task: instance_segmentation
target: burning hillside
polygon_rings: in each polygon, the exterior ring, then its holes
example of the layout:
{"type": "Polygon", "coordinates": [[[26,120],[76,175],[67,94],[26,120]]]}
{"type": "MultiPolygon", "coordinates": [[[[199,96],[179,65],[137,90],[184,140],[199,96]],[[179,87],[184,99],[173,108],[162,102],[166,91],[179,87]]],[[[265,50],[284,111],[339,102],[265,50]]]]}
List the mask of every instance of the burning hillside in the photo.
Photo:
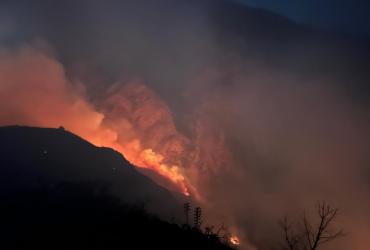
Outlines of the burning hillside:
{"type": "Polygon", "coordinates": [[[265,10],[246,7],[233,0],[149,0],[65,1],[29,0],[10,1],[4,0],[0,4],[0,125],[28,125],[42,127],[63,127],[96,145],[113,148],[121,153],[142,172],[169,189],[189,196],[199,202],[207,215],[206,221],[218,227],[224,222],[239,238],[234,240],[246,249],[274,249],[281,238],[276,222],[283,216],[302,212],[316,201],[324,200],[343,210],[343,227],[352,235],[332,247],[339,250],[347,249],[364,250],[369,244],[368,200],[369,194],[370,159],[368,153],[370,133],[369,98],[369,40],[307,27],[265,10]]]}
{"type": "Polygon", "coordinates": [[[211,178],[211,174],[218,166],[225,165],[228,157],[222,132],[216,129],[207,118],[206,110],[198,111],[193,117],[190,124],[192,134],[189,138],[177,130],[171,111],[165,103],[151,90],[142,82],[136,81],[114,85],[107,93],[107,97],[97,110],[84,96],[82,83],[72,83],[65,75],[62,65],[47,55],[31,48],[25,48],[18,51],[8,52],[0,58],[0,80],[2,84],[0,90],[0,96],[4,102],[0,119],[0,123],[4,125],[17,124],[46,127],[57,127],[61,125],[72,132],[77,134],[99,146],[111,147],[122,153],[130,162],[141,168],[147,168],[168,179],[177,186],[178,190],[187,195],[193,194],[200,198],[201,194],[197,192],[198,179],[200,174],[204,178],[211,178]]]}
{"type": "Polygon", "coordinates": [[[184,159],[189,144],[189,140],[177,131],[170,111],[166,105],[149,89],[143,83],[134,82],[123,85],[119,85],[114,87],[110,90],[110,94],[103,106],[104,120],[104,124],[108,127],[117,132],[117,143],[121,146],[120,150],[127,159],[135,165],[141,167],[151,169],[174,182],[185,195],[189,195],[189,182],[184,173],[184,159]]]}

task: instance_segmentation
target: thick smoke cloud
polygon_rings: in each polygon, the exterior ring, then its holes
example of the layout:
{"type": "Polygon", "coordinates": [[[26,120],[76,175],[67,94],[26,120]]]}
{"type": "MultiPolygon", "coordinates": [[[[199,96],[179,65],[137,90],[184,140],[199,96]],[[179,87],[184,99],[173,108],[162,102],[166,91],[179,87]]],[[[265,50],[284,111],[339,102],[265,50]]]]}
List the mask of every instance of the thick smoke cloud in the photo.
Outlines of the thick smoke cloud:
{"type": "Polygon", "coordinates": [[[0,55],[0,92],[1,104],[0,121],[2,125],[22,124],[26,124],[43,127],[54,127],[65,126],[82,137],[86,138],[99,145],[107,141],[112,147],[117,135],[113,131],[101,126],[103,121],[104,115],[96,111],[91,104],[87,102],[84,96],[83,86],[79,83],[73,84],[67,79],[63,66],[57,61],[50,56],[31,47],[25,47],[15,51],[3,50],[0,55]]]}
{"type": "Polygon", "coordinates": [[[271,244],[277,246],[277,220],[285,214],[294,218],[302,215],[304,209],[309,210],[317,201],[326,200],[341,209],[340,219],[336,223],[348,232],[349,236],[328,247],[338,249],[344,248],[363,249],[368,244],[367,239],[362,237],[369,233],[368,213],[369,203],[366,198],[369,191],[369,178],[368,174],[369,158],[366,151],[370,143],[364,138],[369,138],[369,116],[367,111],[351,104],[345,93],[336,88],[323,86],[320,78],[312,82],[300,80],[298,88],[296,80],[288,76],[280,76],[275,71],[273,80],[265,77],[269,70],[265,68],[260,74],[256,73],[252,76],[240,74],[235,80],[233,92],[220,91],[212,104],[213,110],[213,124],[221,124],[228,140],[228,148],[232,154],[231,168],[214,175],[201,192],[209,195],[210,206],[218,211],[227,211],[227,215],[233,215],[238,226],[247,228],[246,236],[262,249],[270,249],[271,244]],[[222,118],[223,114],[228,114],[226,119],[222,118]],[[266,244],[266,238],[270,239],[266,244]]]}
{"type": "Polygon", "coordinates": [[[27,47],[17,52],[2,51],[0,63],[1,124],[14,123],[56,127],[62,125],[85,138],[93,138],[97,144],[103,138],[111,138],[101,144],[126,150],[132,139],[140,139],[142,149],[150,148],[163,157],[159,165],[176,166],[194,188],[205,209],[205,220],[216,225],[224,222],[242,238],[244,249],[277,249],[281,238],[277,222],[284,215],[298,217],[320,200],[326,200],[341,210],[336,224],[347,232],[347,236],[327,246],[327,249],[344,249],[365,250],[369,244],[369,228],[370,158],[368,154],[370,132],[369,101],[368,43],[344,35],[327,33],[300,26],[274,14],[241,7],[228,1],[160,1],[111,1],[107,3],[99,1],[60,1],[51,5],[44,1],[26,1],[16,6],[10,2],[2,7],[8,22],[0,27],[0,39],[8,47],[37,38],[45,39],[55,51],[54,57],[27,47]],[[142,106],[132,107],[138,98],[142,106]],[[46,13],[59,13],[51,16],[46,13]]]}
{"type": "Polygon", "coordinates": [[[160,175],[168,178],[178,185],[179,191],[188,193],[185,180],[180,167],[186,144],[186,138],[177,132],[168,107],[150,90],[144,85],[135,83],[127,84],[122,88],[109,90],[102,111],[97,111],[96,107],[90,103],[85,95],[85,85],[81,82],[72,83],[66,76],[63,66],[51,56],[38,49],[29,46],[20,49],[8,51],[4,50],[0,57],[0,97],[2,101],[0,120],[1,125],[11,125],[16,124],[45,127],[57,127],[62,126],[82,137],[99,146],[111,147],[124,154],[128,160],[138,166],[152,169],[160,175]]]}

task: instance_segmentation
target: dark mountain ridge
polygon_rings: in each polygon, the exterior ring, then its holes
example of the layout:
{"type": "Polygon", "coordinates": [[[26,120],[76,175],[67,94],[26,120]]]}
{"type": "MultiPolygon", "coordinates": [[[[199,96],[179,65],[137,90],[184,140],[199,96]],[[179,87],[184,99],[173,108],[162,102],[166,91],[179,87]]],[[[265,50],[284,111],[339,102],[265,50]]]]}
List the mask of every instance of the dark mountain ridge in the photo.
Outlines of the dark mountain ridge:
{"type": "Polygon", "coordinates": [[[178,211],[182,211],[176,196],[180,197],[180,194],[173,194],[156,184],[152,180],[138,172],[120,153],[108,148],[100,148],[93,145],[79,137],[61,128],[57,129],[51,128],[37,128],[16,126],[0,127],[0,160],[1,164],[0,173],[0,194],[15,192],[21,190],[37,189],[43,186],[52,186],[64,182],[82,183],[86,182],[95,184],[109,194],[118,198],[125,202],[133,204],[139,203],[148,206],[149,210],[161,215],[178,217],[178,211]]]}
{"type": "Polygon", "coordinates": [[[182,209],[176,196],[139,173],[122,155],[109,148],[100,148],[61,128],[39,128],[19,126],[0,127],[0,249],[149,249],[208,249],[231,250],[230,243],[225,242],[215,234],[206,234],[188,225],[182,225],[181,219],[175,218],[182,209]],[[161,219],[151,212],[162,215],[172,215],[171,223],[161,219]]]}

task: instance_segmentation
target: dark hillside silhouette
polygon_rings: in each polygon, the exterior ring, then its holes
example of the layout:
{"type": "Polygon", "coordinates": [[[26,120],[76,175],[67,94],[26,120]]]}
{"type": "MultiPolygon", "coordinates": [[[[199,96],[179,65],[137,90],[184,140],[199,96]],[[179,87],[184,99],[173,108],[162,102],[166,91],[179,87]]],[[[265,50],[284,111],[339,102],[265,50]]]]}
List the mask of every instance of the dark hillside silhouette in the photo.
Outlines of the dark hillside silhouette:
{"type": "Polygon", "coordinates": [[[118,199],[108,195],[98,188],[100,183],[61,183],[53,187],[42,187],[26,191],[18,192],[9,196],[2,196],[3,209],[0,218],[1,222],[0,231],[1,238],[0,249],[140,249],[221,249],[226,250],[231,248],[223,244],[219,240],[209,238],[206,234],[193,230],[185,229],[177,225],[163,221],[147,212],[144,206],[139,204],[135,206],[122,203],[118,199]]]}
{"type": "Polygon", "coordinates": [[[193,230],[162,219],[172,217],[179,222],[178,218],[182,218],[182,206],[179,199],[180,194],[173,194],[153,182],[141,174],[120,154],[111,149],[97,147],[62,128],[53,129],[13,126],[0,128],[0,208],[0,249],[146,249],[231,249],[216,238],[212,238],[198,230],[193,230]]]}
{"type": "Polygon", "coordinates": [[[52,186],[62,182],[98,182],[105,187],[107,193],[120,199],[125,202],[132,204],[139,202],[144,203],[150,211],[168,217],[182,217],[181,202],[176,201],[181,198],[181,194],[174,194],[156,184],[150,179],[140,173],[120,154],[109,148],[100,148],[63,129],[39,128],[12,126],[12,127],[0,127],[0,195],[8,194],[43,186],[52,186]]]}

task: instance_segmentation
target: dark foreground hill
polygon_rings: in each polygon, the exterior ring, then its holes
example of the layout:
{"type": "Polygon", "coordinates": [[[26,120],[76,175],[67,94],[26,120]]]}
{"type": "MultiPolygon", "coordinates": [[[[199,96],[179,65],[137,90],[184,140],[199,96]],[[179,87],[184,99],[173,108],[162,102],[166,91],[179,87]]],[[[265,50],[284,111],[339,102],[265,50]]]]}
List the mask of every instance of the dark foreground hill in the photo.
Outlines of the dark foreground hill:
{"type": "Polygon", "coordinates": [[[61,182],[86,183],[94,183],[95,188],[102,190],[108,194],[119,198],[123,201],[132,204],[143,203],[149,210],[165,216],[176,216],[179,205],[175,198],[173,193],[155,184],[152,180],[141,174],[120,154],[112,149],[96,147],[83,139],[63,129],[21,127],[13,126],[0,128],[0,195],[21,191],[53,186],[61,182]]]}
{"type": "Polygon", "coordinates": [[[97,194],[96,189],[93,185],[86,183],[75,184],[71,183],[61,183],[55,186],[47,188],[45,187],[27,191],[16,192],[9,196],[2,197],[2,206],[0,230],[0,249],[7,249],[128,249],[232,249],[226,245],[220,242],[217,237],[206,235],[195,230],[164,221],[150,214],[142,207],[123,204],[116,198],[102,193],[97,194]]]}
{"type": "Polygon", "coordinates": [[[0,249],[199,249],[230,249],[215,237],[160,219],[148,212],[167,213],[181,211],[181,207],[171,193],[155,184],[151,180],[137,172],[121,155],[110,149],[97,147],[62,129],[48,129],[24,127],[1,127],[0,132],[0,208],[0,249]]]}

